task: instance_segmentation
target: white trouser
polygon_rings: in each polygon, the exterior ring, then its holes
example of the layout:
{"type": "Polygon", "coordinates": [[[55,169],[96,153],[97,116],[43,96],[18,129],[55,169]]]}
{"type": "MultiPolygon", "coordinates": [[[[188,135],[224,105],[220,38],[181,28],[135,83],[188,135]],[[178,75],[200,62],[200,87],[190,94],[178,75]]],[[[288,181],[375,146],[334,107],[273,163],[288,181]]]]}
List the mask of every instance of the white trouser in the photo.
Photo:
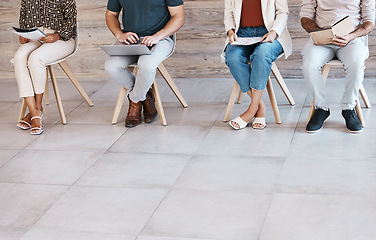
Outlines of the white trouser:
{"type": "Polygon", "coordinates": [[[329,108],[327,101],[325,84],[321,72],[322,67],[327,63],[334,58],[338,58],[343,63],[345,71],[345,77],[344,81],[345,89],[341,103],[341,109],[354,109],[359,90],[363,81],[365,68],[364,63],[368,56],[368,49],[365,37],[361,37],[353,40],[344,47],[340,47],[334,44],[322,45],[314,45],[312,40],[310,39],[302,51],[303,59],[303,70],[304,78],[309,85],[309,89],[315,100],[314,106],[326,110],[329,108]]]}
{"type": "Polygon", "coordinates": [[[146,94],[152,85],[154,81],[156,73],[157,68],[161,62],[167,58],[171,53],[173,49],[174,45],[173,40],[169,37],[161,40],[152,48],[152,54],[148,55],[132,56],[110,56],[106,59],[105,64],[105,68],[106,72],[110,75],[110,77],[119,83],[125,88],[126,88],[129,94],[129,98],[136,103],[140,101],[144,101],[146,97],[146,94]],[[137,77],[131,72],[126,68],[129,64],[137,63],[138,69],[137,73],[137,77]]]}
{"type": "MultiPolygon", "coordinates": [[[[13,64],[15,69],[15,74],[18,85],[20,97],[27,97],[34,96],[34,94],[39,94],[44,93],[46,80],[46,65],[63,58],[67,56],[74,51],[75,41],[73,38],[67,41],[59,40],[53,43],[44,43],[39,41],[33,40],[27,43],[21,45],[17,51],[13,60],[13,64]]],[[[53,33],[55,30],[47,29],[43,29],[44,33],[53,33]]]]}

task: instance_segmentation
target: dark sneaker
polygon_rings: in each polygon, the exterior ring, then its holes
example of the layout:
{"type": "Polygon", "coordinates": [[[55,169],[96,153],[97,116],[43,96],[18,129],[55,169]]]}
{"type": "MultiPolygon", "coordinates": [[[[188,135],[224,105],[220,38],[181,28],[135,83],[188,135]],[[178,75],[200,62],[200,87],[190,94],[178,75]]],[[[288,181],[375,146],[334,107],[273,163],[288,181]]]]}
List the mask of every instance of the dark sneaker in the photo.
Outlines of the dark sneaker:
{"type": "Polygon", "coordinates": [[[325,120],[329,117],[330,113],[330,110],[327,111],[320,108],[317,108],[311,118],[306,127],[306,132],[310,133],[314,133],[319,131],[323,128],[323,124],[325,120]]]}
{"type": "Polygon", "coordinates": [[[362,131],[362,126],[360,121],[355,111],[356,110],[342,110],[342,116],[344,117],[346,124],[346,129],[351,133],[358,133],[362,131]]]}

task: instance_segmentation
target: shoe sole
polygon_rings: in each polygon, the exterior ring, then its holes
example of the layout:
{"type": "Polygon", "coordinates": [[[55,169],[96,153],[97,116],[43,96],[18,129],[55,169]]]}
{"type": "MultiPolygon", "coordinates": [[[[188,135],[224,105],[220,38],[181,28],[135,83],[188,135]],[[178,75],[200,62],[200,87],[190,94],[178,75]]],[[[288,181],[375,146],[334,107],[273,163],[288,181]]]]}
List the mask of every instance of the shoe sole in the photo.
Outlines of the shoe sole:
{"type": "Polygon", "coordinates": [[[323,129],[323,125],[320,129],[311,131],[310,130],[306,130],[307,133],[316,133],[322,130],[323,129]]]}
{"type": "Polygon", "coordinates": [[[360,133],[363,131],[361,130],[355,131],[351,130],[350,131],[347,127],[346,130],[350,133],[360,133]]]}

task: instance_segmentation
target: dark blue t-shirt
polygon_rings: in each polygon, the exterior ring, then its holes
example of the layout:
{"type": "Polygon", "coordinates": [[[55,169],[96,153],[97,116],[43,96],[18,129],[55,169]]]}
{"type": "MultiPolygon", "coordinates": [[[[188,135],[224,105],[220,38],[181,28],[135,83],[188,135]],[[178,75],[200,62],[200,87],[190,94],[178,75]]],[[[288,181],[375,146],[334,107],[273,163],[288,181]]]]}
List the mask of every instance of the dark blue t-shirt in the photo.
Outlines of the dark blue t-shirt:
{"type": "Polygon", "coordinates": [[[183,4],[183,0],[108,0],[107,9],[113,12],[119,12],[123,9],[122,23],[124,28],[122,32],[134,32],[141,36],[147,36],[152,35],[161,30],[167,23],[171,17],[169,13],[168,8],[169,7],[179,6],[183,4]]]}

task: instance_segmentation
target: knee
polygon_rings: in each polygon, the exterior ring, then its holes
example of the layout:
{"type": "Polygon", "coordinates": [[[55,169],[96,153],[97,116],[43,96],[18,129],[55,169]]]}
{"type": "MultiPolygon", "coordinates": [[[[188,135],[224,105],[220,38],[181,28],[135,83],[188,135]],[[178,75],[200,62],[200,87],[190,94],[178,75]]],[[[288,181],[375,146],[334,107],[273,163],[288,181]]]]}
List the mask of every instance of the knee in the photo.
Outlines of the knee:
{"type": "Polygon", "coordinates": [[[306,74],[312,75],[311,74],[317,73],[321,74],[321,70],[323,66],[323,64],[315,61],[314,59],[304,56],[303,59],[303,65],[302,63],[303,72],[306,76],[306,74]]]}
{"type": "Polygon", "coordinates": [[[239,65],[241,63],[248,63],[248,59],[246,59],[235,51],[226,51],[225,58],[225,62],[228,67],[230,67],[232,65],[239,65]]]}
{"type": "Polygon", "coordinates": [[[138,70],[144,72],[156,73],[157,68],[159,64],[157,65],[150,62],[150,61],[139,59],[138,64],[137,62],[138,70]]]}
{"type": "Polygon", "coordinates": [[[28,58],[27,54],[24,53],[20,51],[17,51],[12,61],[13,65],[16,66],[20,65],[21,64],[26,64],[28,60],[28,58]]]}
{"type": "Polygon", "coordinates": [[[33,67],[38,66],[43,67],[45,66],[44,62],[40,56],[34,52],[30,54],[28,60],[28,65],[29,67],[33,67]]]}
{"type": "Polygon", "coordinates": [[[123,70],[127,67],[122,65],[117,57],[109,57],[105,60],[105,64],[104,67],[106,72],[108,73],[112,73],[116,72],[120,70],[123,70]]]}
{"type": "Polygon", "coordinates": [[[365,59],[359,56],[355,56],[348,59],[345,60],[347,61],[343,61],[344,67],[347,71],[347,69],[354,71],[363,71],[365,67],[364,64],[365,59]]]}

